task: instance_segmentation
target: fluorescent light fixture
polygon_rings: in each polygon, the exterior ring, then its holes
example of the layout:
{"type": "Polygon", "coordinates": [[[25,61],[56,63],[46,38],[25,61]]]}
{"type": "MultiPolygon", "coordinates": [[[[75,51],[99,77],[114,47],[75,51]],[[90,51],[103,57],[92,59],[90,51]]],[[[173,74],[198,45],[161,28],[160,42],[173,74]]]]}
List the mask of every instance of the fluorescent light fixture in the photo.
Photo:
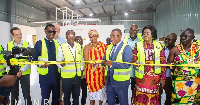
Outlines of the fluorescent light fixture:
{"type": "Polygon", "coordinates": [[[27,23],[39,23],[37,24],[47,23],[60,22],[64,22],[71,23],[73,21],[102,21],[98,18],[80,18],[78,19],[65,19],[55,20],[41,21],[27,21],[27,23]]]}
{"type": "Polygon", "coordinates": [[[128,14],[129,13],[125,12],[124,15],[127,16],[128,14]]]}
{"type": "Polygon", "coordinates": [[[89,14],[89,16],[93,16],[93,14],[89,14]]]}
{"type": "Polygon", "coordinates": [[[76,3],[79,4],[80,2],[80,0],[76,0],[76,3]]]}
{"type": "Polygon", "coordinates": [[[128,0],[126,1],[131,2],[133,0],[128,0]]]}

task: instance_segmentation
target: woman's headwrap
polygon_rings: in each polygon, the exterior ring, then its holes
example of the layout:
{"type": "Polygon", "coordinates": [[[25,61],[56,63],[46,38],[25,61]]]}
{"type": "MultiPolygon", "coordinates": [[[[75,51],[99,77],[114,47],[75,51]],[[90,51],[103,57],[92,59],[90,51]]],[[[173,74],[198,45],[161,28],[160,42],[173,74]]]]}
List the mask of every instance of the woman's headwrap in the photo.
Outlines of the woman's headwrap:
{"type": "Polygon", "coordinates": [[[94,29],[90,29],[89,33],[87,34],[89,35],[94,34],[95,35],[99,35],[98,32],[94,29]]]}

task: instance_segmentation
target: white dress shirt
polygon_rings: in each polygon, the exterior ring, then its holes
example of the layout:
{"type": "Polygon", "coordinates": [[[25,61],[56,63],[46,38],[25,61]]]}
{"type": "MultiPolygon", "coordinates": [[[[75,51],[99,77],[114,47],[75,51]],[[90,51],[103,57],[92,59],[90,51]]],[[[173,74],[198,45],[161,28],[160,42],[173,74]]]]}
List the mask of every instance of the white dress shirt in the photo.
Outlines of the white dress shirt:
{"type": "MultiPolygon", "coordinates": [[[[63,61],[64,60],[64,56],[60,45],[58,48],[57,55],[57,57],[56,61],[63,61]]],[[[76,49],[75,43],[73,47],[71,47],[67,42],[66,45],[70,48],[71,52],[73,55],[73,57],[75,57],[76,49]]],[[[62,69],[63,68],[65,67],[63,67],[59,64],[57,64],[58,67],[62,69]]],[[[81,70],[83,70],[83,65],[81,61],[81,70]]],[[[83,60],[83,58],[81,54],[81,60],[83,60]]],[[[69,64],[65,64],[65,66],[69,66],[69,64]]],[[[82,52],[80,53],[82,54],[82,52]]],[[[71,66],[71,63],[70,64],[71,66]]],[[[75,63],[74,62],[74,64],[75,64],[75,63]]]]}

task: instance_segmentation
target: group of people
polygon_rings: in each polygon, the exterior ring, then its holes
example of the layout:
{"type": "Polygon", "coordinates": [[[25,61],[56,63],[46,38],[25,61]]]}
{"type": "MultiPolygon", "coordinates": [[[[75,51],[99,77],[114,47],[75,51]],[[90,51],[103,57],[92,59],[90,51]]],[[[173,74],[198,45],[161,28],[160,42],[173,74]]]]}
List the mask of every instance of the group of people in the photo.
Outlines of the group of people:
{"type": "MultiPolygon", "coordinates": [[[[200,86],[200,78],[199,67],[193,64],[199,64],[200,58],[199,59],[200,44],[194,40],[194,30],[188,28],[181,33],[180,38],[180,44],[175,45],[178,36],[174,33],[171,33],[166,36],[163,44],[157,41],[157,31],[155,27],[151,25],[145,26],[142,30],[142,35],[138,33],[138,25],[134,24],[130,27],[129,35],[123,38],[122,37],[122,33],[120,29],[113,29],[110,34],[110,37],[106,40],[108,44],[98,41],[99,35],[96,29],[89,29],[88,36],[91,42],[85,46],[83,46],[83,40],[81,36],[77,36],[73,30],[68,30],[66,33],[66,39],[59,37],[60,29],[59,24],[47,24],[44,30],[46,37],[38,41],[34,46],[35,52],[33,56],[33,61],[58,61],[64,63],[50,65],[46,63],[43,65],[37,65],[37,70],[39,74],[39,80],[42,99],[41,104],[49,103],[50,94],[52,91],[52,105],[62,105],[62,94],[64,94],[64,105],[79,105],[80,88],[82,91],[81,105],[86,105],[87,89],[89,90],[88,96],[91,105],[95,105],[95,100],[99,100],[99,105],[102,105],[103,101],[107,100],[108,105],[115,105],[117,99],[121,105],[128,105],[128,88],[131,83],[132,96],[131,101],[131,105],[160,105],[162,90],[165,89],[166,96],[165,105],[174,105],[181,104],[194,105],[198,103],[200,94],[199,90],[200,86]],[[183,64],[189,64],[186,66],[180,66],[183,64]],[[71,103],[71,96],[73,101],[71,103]]],[[[27,64],[23,65],[20,64],[20,69],[18,73],[16,82],[11,92],[11,105],[15,105],[19,95],[19,80],[21,84],[23,95],[27,105],[31,105],[30,86],[30,65],[27,64]]],[[[15,41],[8,42],[7,46],[4,50],[11,51],[14,46],[23,47],[30,47],[29,43],[22,40],[22,34],[20,29],[16,27],[11,29],[11,35],[15,41]]],[[[5,72],[5,66],[1,65],[2,67],[0,73],[1,77],[5,72]]],[[[11,59],[17,61],[23,61],[26,59],[11,59]]],[[[3,60],[3,55],[1,55],[0,60],[3,60]]],[[[2,86],[0,90],[5,89],[2,86]]]]}

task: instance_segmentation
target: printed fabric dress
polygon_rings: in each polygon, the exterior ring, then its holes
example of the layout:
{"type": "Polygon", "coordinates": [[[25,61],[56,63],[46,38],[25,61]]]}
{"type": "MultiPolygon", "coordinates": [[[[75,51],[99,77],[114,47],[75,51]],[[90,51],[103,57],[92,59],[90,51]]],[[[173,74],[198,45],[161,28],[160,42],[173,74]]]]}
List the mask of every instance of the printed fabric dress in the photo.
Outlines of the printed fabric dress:
{"type": "MultiPolygon", "coordinates": [[[[155,74],[154,70],[154,66],[145,66],[145,70],[144,71],[145,73],[143,78],[141,79],[140,79],[136,77],[136,82],[135,91],[134,89],[135,94],[133,95],[132,104],[133,105],[160,105],[159,97],[159,83],[161,79],[166,80],[166,67],[162,66],[161,67],[161,73],[159,74],[155,74]]],[[[150,43],[143,42],[145,56],[146,61],[144,62],[147,64],[155,64],[154,61],[154,48],[153,43],[149,44],[150,43]]],[[[160,53],[160,64],[166,64],[165,51],[164,53],[163,47],[160,53]]],[[[138,51],[137,50],[137,43],[133,51],[133,62],[136,62],[138,58],[137,55],[138,51]]]]}
{"type": "MultiPolygon", "coordinates": [[[[102,100],[102,101],[106,100],[105,82],[106,81],[105,76],[105,67],[100,64],[86,64],[85,66],[86,80],[89,91],[89,94],[88,95],[90,100],[102,100]]],[[[94,48],[89,51],[89,60],[101,60],[103,57],[105,53],[106,49],[106,45],[103,43],[99,41],[98,45],[94,48]]]]}
{"type": "MultiPolygon", "coordinates": [[[[176,67],[174,71],[172,73],[172,84],[173,88],[172,97],[171,102],[172,100],[172,105],[182,104],[187,105],[198,105],[196,102],[196,96],[198,99],[197,93],[200,87],[199,69],[199,67],[193,67],[183,66],[179,66],[181,67],[176,67]]],[[[199,64],[199,51],[200,51],[199,47],[197,43],[193,43],[191,47],[190,51],[185,51],[182,46],[181,44],[177,45],[177,48],[181,54],[175,57],[174,61],[177,65],[186,64],[199,64]]]]}

